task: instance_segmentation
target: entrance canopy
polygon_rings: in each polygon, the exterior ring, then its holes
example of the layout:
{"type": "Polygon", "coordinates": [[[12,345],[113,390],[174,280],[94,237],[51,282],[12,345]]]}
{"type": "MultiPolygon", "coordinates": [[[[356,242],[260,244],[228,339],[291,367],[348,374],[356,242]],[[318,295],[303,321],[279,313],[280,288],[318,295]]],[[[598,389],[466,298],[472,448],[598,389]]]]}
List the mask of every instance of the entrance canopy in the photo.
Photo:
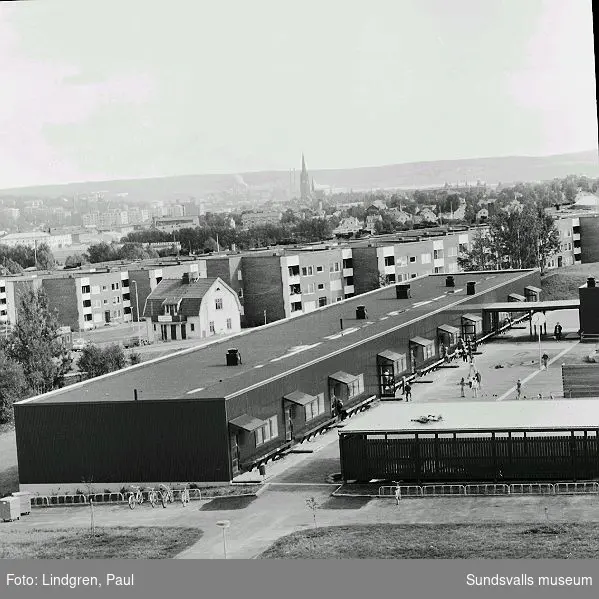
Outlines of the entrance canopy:
{"type": "Polygon", "coordinates": [[[284,399],[290,402],[301,406],[305,406],[317,400],[317,398],[301,391],[296,390],[284,396],[284,399]]]}
{"type": "Polygon", "coordinates": [[[233,426],[248,432],[252,432],[265,425],[265,421],[259,419],[251,416],[247,414],[242,415],[230,421],[229,424],[233,426]]]}

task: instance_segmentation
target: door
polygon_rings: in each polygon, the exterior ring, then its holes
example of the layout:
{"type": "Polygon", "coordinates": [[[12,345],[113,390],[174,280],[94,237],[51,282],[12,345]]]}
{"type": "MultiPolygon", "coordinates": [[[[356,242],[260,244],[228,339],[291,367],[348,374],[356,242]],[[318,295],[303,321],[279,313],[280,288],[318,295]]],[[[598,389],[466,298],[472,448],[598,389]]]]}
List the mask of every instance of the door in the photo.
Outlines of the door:
{"type": "Polygon", "coordinates": [[[181,326],[181,337],[184,341],[186,338],[186,326],[187,325],[183,324],[181,326]]]}
{"type": "Polygon", "coordinates": [[[294,414],[293,406],[286,406],[284,411],[285,415],[285,427],[286,441],[291,441],[293,438],[293,412],[294,414]]]}
{"type": "Polygon", "coordinates": [[[111,318],[110,311],[105,311],[104,314],[105,322],[108,323],[110,322],[111,318]]]}
{"type": "Polygon", "coordinates": [[[386,364],[378,364],[379,382],[379,392],[381,397],[395,397],[395,380],[393,364],[390,363],[386,364]]]}
{"type": "Polygon", "coordinates": [[[167,326],[165,325],[161,325],[161,340],[163,341],[167,341],[167,326]]]}
{"type": "Polygon", "coordinates": [[[563,258],[562,256],[558,256],[558,267],[562,267],[563,263],[563,258]]]}
{"type": "Polygon", "coordinates": [[[171,340],[176,340],[177,338],[177,325],[171,325],[171,340]]]}
{"type": "Polygon", "coordinates": [[[231,432],[230,435],[230,451],[231,455],[232,473],[234,477],[239,473],[240,469],[240,460],[239,443],[238,434],[231,432]]]}

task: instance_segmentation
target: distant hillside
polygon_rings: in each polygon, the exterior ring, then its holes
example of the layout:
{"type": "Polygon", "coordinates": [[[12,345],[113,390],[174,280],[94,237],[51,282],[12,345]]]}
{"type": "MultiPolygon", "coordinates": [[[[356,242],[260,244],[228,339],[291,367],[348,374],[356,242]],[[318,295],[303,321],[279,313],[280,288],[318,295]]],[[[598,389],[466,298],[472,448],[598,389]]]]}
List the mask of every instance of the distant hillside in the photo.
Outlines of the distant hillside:
{"type": "MultiPolygon", "coordinates": [[[[479,180],[490,184],[548,180],[573,174],[599,177],[599,157],[596,151],[541,157],[506,157],[422,162],[350,169],[310,170],[310,174],[319,186],[326,186],[337,189],[366,190],[388,188],[409,188],[428,187],[467,181],[472,182],[479,180]]],[[[51,197],[103,191],[109,194],[127,193],[130,199],[149,200],[168,197],[202,196],[206,194],[226,191],[244,185],[257,189],[289,189],[289,171],[266,171],[249,173],[214,175],[188,175],[146,179],[91,182],[1,190],[0,195],[51,197]]],[[[299,171],[295,179],[299,182],[299,171]]]]}

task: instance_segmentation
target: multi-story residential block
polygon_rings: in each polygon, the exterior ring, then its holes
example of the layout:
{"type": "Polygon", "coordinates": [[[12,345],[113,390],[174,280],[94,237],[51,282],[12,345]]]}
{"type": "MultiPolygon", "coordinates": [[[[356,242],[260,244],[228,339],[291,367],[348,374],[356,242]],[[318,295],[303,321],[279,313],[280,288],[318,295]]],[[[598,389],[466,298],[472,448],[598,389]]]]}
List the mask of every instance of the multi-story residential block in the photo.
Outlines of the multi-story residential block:
{"type": "Polygon", "coordinates": [[[391,239],[381,240],[368,240],[351,244],[354,269],[355,293],[364,293],[377,288],[382,284],[389,284],[408,280],[425,274],[456,273],[458,269],[457,259],[459,254],[469,249],[471,230],[430,237],[420,237],[403,242],[391,239]]]}
{"type": "Polygon", "coordinates": [[[72,235],[63,233],[54,235],[44,231],[33,231],[31,232],[11,233],[0,238],[0,245],[6,245],[12,247],[19,245],[27,246],[33,249],[36,245],[47,244],[51,250],[72,245],[72,235]]]}
{"type": "Polygon", "coordinates": [[[153,216],[153,227],[164,232],[171,232],[179,230],[183,228],[193,228],[199,226],[199,217],[191,215],[189,216],[176,216],[170,217],[168,216],[164,217],[153,216]]]}
{"type": "Polygon", "coordinates": [[[112,322],[128,322],[132,320],[132,315],[129,276],[127,270],[118,268],[99,271],[72,271],[67,274],[53,274],[44,276],[42,283],[42,288],[47,294],[49,307],[56,311],[59,323],[78,331],[91,329],[103,326],[112,322]]]}
{"type": "Polygon", "coordinates": [[[186,215],[186,207],[181,204],[175,204],[167,207],[167,216],[172,217],[182,217],[186,215]]]}
{"type": "Polygon", "coordinates": [[[94,227],[98,225],[100,217],[100,213],[96,211],[94,212],[90,212],[82,215],[82,225],[85,227],[94,227]]]}
{"type": "Polygon", "coordinates": [[[352,296],[355,292],[353,276],[352,250],[348,248],[337,247],[321,250],[298,250],[250,256],[243,256],[242,269],[245,319],[250,327],[309,312],[352,296]]]}
{"type": "Polygon", "coordinates": [[[546,268],[550,269],[577,264],[581,264],[581,245],[580,222],[579,217],[569,216],[555,219],[556,228],[559,234],[559,251],[548,259],[546,268]]]}
{"type": "Polygon", "coordinates": [[[149,340],[159,339],[163,341],[192,338],[204,338],[222,334],[229,334],[241,331],[241,307],[236,292],[220,278],[199,278],[196,273],[186,273],[179,279],[163,279],[147,298],[144,311],[149,340]]]}

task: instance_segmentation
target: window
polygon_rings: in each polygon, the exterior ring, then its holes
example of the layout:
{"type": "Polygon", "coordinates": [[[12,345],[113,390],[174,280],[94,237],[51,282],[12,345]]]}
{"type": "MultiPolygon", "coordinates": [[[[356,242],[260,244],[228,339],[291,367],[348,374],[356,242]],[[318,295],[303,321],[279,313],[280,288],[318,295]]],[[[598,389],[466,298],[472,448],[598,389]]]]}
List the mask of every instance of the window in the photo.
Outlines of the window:
{"type": "Polygon", "coordinates": [[[440,259],[444,257],[444,253],[442,249],[437,249],[439,250],[434,250],[434,259],[440,259]]]}
{"type": "Polygon", "coordinates": [[[327,297],[319,297],[318,302],[319,307],[322,307],[327,305],[327,297]]]}
{"type": "Polygon", "coordinates": [[[314,272],[314,270],[313,266],[309,266],[307,267],[308,269],[308,276],[312,276],[314,272]]]}
{"type": "Polygon", "coordinates": [[[177,305],[175,304],[168,304],[164,306],[164,314],[167,315],[176,315],[177,313],[177,305]]]}
{"type": "Polygon", "coordinates": [[[211,333],[215,333],[215,325],[214,321],[210,321],[209,324],[209,329],[211,333]]]}
{"type": "Polygon", "coordinates": [[[315,285],[314,283],[310,283],[306,285],[304,293],[310,294],[314,293],[315,289],[315,285]]]}
{"type": "Polygon", "coordinates": [[[396,278],[395,274],[390,274],[392,275],[386,275],[385,278],[385,283],[388,284],[392,284],[396,282],[396,278]]]}
{"type": "Polygon", "coordinates": [[[90,314],[85,314],[84,317],[84,321],[86,321],[88,322],[92,320],[92,315],[90,314]]]}
{"type": "Polygon", "coordinates": [[[231,318],[227,318],[226,322],[226,326],[228,330],[232,329],[232,320],[231,318]]]}
{"type": "Polygon", "coordinates": [[[84,300],[83,303],[83,307],[86,308],[91,307],[91,300],[84,300]]]}
{"type": "Polygon", "coordinates": [[[422,264],[427,264],[431,262],[431,254],[429,253],[425,253],[421,254],[421,260],[422,264]]]}
{"type": "Polygon", "coordinates": [[[324,269],[323,266],[317,266],[316,268],[316,272],[318,273],[322,273],[324,269]]]}
{"type": "Polygon", "coordinates": [[[123,301],[129,301],[130,299],[130,293],[123,293],[123,301]]]}
{"type": "Polygon", "coordinates": [[[195,330],[195,324],[191,323],[190,326],[191,331],[194,332],[195,330]]]}
{"type": "Polygon", "coordinates": [[[411,273],[410,278],[412,278],[412,279],[417,277],[418,275],[418,273],[411,273]]]}
{"type": "Polygon", "coordinates": [[[306,267],[302,267],[302,275],[305,276],[312,276],[313,274],[313,266],[308,266],[306,267]]]}
{"type": "Polygon", "coordinates": [[[324,283],[319,283],[318,285],[318,289],[321,290],[325,288],[325,287],[324,283]]]}
{"type": "Polygon", "coordinates": [[[116,305],[119,304],[120,304],[120,297],[114,297],[112,303],[116,305]]]}
{"type": "Polygon", "coordinates": [[[444,271],[444,267],[435,267],[434,269],[434,273],[437,274],[443,273],[444,271]]]}
{"type": "Polygon", "coordinates": [[[289,275],[290,277],[295,276],[299,276],[300,274],[300,270],[299,265],[295,266],[289,266],[288,269],[289,275]]]}
{"type": "Polygon", "coordinates": [[[278,437],[278,428],[277,415],[267,419],[266,423],[255,431],[256,437],[256,446],[261,445],[277,437],[278,437]]]}
{"type": "Polygon", "coordinates": [[[216,298],[215,302],[216,310],[222,310],[223,308],[223,299],[221,298],[216,298]]]}
{"type": "Polygon", "coordinates": [[[400,267],[405,267],[407,264],[407,256],[398,256],[396,259],[396,265],[400,267]]]}
{"type": "Polygon", "coordinates": [[[6,288],[3,286],[1,287],[0,288],[0,293],[4,293],[6,292],[6,288]]]}
{"type": "Polygon", "coordinates": [[[82,294],[86,294],[91,293],[91,287],[88,285],[83,285],[81,289],[82,294]]]}
{"type": "Polygon", "coordinates": [[[102,291],[106,291],[107,290],[107,286],[106,285],[102,285],[102,291]]]}
{"type": "Polygon", "coordinates": [[[131,314],[131,307],[125,307],[124,310],[124,314],[131,314]]]}
{"type": "Polygon", "coordinates": [[[324,398],[324,393],[320,393],[315,400],[305,405],[306,421],[307,422],[311,420],[324,413],[325,409],[324,398]]]}
{"type": "Polygon", "coordinates": [[[291,311],[292,313],[300,311],[302,311],[302,305],[301,301],[299,302],[295,302],[291,303],[291,311]]]}
{"type": "Polygon", "coordinates": [[[129,286],[129,279],[123,279],[122,282],[122,287],[124,288],[128,288],[129,286]]]}
{"type": "Polygon", "coordinates": [[[112,284],[111,285],[111,289],[114,290],[118,290],[119,288],[119,283],[114,283],[112,284]]]}
{"type": "Polygon", "coordinates": [[[395,264],[395,260],[394,256],[388,256],[384,258],[385,267],[386,266],[394,266],[395,264]]]}
{"type": "Polygon", "coordinates": [[[337,296],[339,297],[336,297],[336,302],[339,302],[343,300],[341,299],[345,299],[341,296],[337,296]]]}
{"type": "Polygon", "coordinates": [[[449,247],[448,250],[448,257],[456,257],[457,255],[457,247],[449,247]]]}
{"type": "Polygon", "coordinates": [[[340,268],[340,266],[339,262],[335,262],[330,264],[330,272],[339,272],[340,268]]]}
{"type": "Polygon", "coordinates": [[[103,305],[107,305],[108,303],[108,299],[104,299],[103,301],[103,305]]]}
{"type": "Polygon", "coordinates": [[[156,284],[158,284],[162,281],[162,277],[160,276],[161,277],[156,277],[156,284]]]}
{"type": "Polygon", "coordinates": [[[411,263],[415,263],[416,261],[416,257],[414,256],[409,256],[409,262],[411,263]]]}

